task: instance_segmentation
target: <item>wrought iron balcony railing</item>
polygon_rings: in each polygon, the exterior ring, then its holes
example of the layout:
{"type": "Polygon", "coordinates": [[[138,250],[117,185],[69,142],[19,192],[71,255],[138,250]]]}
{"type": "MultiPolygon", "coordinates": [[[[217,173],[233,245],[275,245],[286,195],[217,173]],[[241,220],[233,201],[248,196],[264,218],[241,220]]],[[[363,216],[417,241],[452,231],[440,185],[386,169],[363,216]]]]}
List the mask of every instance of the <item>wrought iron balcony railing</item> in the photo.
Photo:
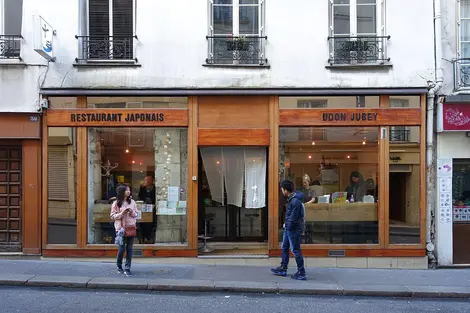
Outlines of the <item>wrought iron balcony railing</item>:
{"type": "Polygon", "coordinates": [[[105,36],[107,37],[99,36],[75,36],[79,42],[79,55],[76,59],[76,61],[111,61],[130,60],[134,60],[134,39],[137,36],[105,36]]]}
{"type": "Polygon", "coordinates": [[[260,66],[267,65],[267,60],[265,56],[265,43],[268,37],[264,36],[243,36],[221,35],[214,36],[207,36],[208,44],[208,57],[205,62],[209,65],[247,65],[260,66]]]}
{"type": "Polygon", "coordinates": [[[396,141],[403,142],[409,142],[410,140],[410,130],[408,129],[397,129],[392,127],[390,130],[389,141],[392,142],[398,142],[396,141]]]}
{"type": "Polygon", "coordinates": [[[328,61],[330,65],[385,65],[391,60],[387,55],[387,42],[390,38],[390,36],[360,36],[356,37],[344,36],[328,36],[330,55],[328,61]]]}
{"type": "Polygon", "coordinates": [[[456,59],[451,62],[453,62],[454,78],[454,90],[457,90],[456,91],[461,89],[470,88],[470,58],[462,58],[460,59],[456,59]]]}
{"type": "Polygon", "coordinates": [[[20,56],[20,52],[22,36],[20,35],[0,35],[0,59],[19,59],[21,60],[20,56]]]}

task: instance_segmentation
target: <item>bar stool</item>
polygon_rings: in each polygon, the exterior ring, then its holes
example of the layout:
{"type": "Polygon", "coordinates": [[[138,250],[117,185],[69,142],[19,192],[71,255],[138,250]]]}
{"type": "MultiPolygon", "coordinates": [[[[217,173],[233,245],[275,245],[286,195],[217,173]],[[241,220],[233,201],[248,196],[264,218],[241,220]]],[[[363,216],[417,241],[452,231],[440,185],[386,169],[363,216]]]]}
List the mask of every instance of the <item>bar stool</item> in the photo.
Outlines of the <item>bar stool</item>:
{"type": "Polygon", "coordinates": [[[198,236],[198,238],[203,240],[204,244],[203,245],[199,250],[204,253],[209,253],[215,251],[215,249],[211,248],[207,245],[207,240],[209,240],[213,238],[208,236],[208,227],[209,223],[213,218],[213,216],[211,215],[206,215],[204,219],[204,235],[202,235],[198,236]]]}

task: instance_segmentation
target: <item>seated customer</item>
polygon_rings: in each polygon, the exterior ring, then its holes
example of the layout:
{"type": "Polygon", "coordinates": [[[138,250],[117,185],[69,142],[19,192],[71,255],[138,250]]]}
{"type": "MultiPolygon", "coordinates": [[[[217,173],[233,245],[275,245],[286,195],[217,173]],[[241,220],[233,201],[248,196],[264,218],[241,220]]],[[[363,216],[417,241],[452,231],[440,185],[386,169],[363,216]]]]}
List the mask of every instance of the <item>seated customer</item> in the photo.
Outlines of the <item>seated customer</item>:
{"type": "Polygon", "coordinates": [[[345,192],[349,193],[347,195],[348,200],[351,202],[362,202],[364,197],[366,188],[364,179],[361,173],[357,171],[353,171],[350,175],[350,182],[346,189],[345,188],[345,192]]]}
{"type": "Polygon", "coordinates": [[[313,203],[317,202],[319,196],[323,196],[324,194],[324,190],[319,181],[315,180],[312,184],[312,181],[309,175],[305,174],[303,177],[302,183],[302,187],[301,192],[303,193],[304,197],[304,202],[307,203],[313,203]]]}
{"type": "Polygon", "coordinates": [[[139,200],[144,202],[144,204],[153,204],[152,217],[152,223],[140,223],[140,227],[142,232],[142,237],[143,243],[154,243],[154,239],[156,220],[155,204],[156,202],[156,191],[155,186],[153,183],[153,178],[150,176],[146,176],[144,179],[144,183],[140,187],[138,196],[139,200]]]}

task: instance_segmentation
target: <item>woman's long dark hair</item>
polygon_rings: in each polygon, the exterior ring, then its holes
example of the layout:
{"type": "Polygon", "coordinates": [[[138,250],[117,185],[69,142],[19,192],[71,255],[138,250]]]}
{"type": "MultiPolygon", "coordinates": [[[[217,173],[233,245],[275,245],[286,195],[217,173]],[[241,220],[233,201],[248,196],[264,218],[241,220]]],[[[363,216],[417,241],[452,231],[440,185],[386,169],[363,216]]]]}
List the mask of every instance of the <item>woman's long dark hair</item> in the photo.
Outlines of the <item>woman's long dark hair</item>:
{"type": "Polygon", "coordinates": [[[124,201],[126,201],[129,205],[131,202],[131,198],[129,197],[125,200],[125,193],[128,187],[129,186],[123,185],[121,185],[116,188],[117,194],[116,198],[117,200],[117,205],[120,209],[122,206],[124,201]]]}

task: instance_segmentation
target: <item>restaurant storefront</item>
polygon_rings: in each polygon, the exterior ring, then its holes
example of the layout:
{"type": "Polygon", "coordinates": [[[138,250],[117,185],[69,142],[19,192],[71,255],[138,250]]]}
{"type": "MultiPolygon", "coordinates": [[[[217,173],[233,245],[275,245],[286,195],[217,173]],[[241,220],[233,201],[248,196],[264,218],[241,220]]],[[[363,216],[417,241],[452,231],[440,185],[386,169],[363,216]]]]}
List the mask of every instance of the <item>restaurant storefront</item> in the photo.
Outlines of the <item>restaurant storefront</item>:
{"type": "Polygon", "coordinates": [[[42,243],[44,256],[73,256],[96,257],[115,255],[112,224],[109,218],[110,203],[119,184],[128,184],[139,207],[139,221],[136,255],[154,257],[245,254],[279,256],[283,229],[284,201],[279,191],[279,181],[290,178],[305,195],[306,228],[302,239],[304,254],[308,257],[425,257],[425,164],[424,160],[425,124],[425,94],[408,93],[390,94],[385,90],[383,95],[370,92],[365,95],[320,95],[310,96],[246,95],[218,96],[214,95],[180,96],[103,96],[49,97],[50,107],[43,117],[43,156],[48,156],[43,163],[43,220],[42,243]]]}

